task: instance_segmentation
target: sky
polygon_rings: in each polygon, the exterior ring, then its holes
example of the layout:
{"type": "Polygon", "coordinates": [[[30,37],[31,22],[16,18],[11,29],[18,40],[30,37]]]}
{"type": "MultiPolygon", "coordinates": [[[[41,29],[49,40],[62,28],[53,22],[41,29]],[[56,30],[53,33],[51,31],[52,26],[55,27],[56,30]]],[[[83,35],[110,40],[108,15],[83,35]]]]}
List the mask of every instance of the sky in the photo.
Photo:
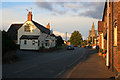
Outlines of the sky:
{"type": "Polygon", "coordinates": [[[2,13],[2,23],[0,23],[1,26],[2,24],[2,27],[0,27],[1,30],[8,30],[11,24],[19,23],[23,23],[26,22],[27,18],[28,11],[25,9],[29,9],[27,10],[32,11],[33,16],[33,20],[45,26],[48,24],[49,21],[51,30],[53,30],[54,34],[59,35],[61,35],[65,40],[65,34],[67,31],[68,35],[68,40],[70,37],[71,33],[75,31],[75,30],[79,31],[82,35],[84,39],[88,39],[87,38],[89,34],[89,31],[92,27],[93,21],[95,25],[95,27],[96,31],[98,26],[98,21],[102,19],[103,12],[104,6],[104,2],[69,2],[53,2],[55,1],[50,2],[46,1],[40,2],[35,1],[29,2],[12,2],[14,1],[9,2],[5,1],[6,2],[2,2],[2,8],[0,8],[0,10],[2,13]]]}

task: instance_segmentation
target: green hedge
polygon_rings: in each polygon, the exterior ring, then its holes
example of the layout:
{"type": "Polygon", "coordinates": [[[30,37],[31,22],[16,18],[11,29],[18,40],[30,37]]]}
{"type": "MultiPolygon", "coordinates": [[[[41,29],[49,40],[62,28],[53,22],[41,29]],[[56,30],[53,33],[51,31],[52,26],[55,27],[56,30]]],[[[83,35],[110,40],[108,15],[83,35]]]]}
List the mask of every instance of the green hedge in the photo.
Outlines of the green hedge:
{"type": "Polygon", "coordinates": [[[11,50],[16,50],[17,47],[13,40],[8,36],[7,32],[3,31],[2,32],[2,53],[3,55],[7,52],[11,50]]]}

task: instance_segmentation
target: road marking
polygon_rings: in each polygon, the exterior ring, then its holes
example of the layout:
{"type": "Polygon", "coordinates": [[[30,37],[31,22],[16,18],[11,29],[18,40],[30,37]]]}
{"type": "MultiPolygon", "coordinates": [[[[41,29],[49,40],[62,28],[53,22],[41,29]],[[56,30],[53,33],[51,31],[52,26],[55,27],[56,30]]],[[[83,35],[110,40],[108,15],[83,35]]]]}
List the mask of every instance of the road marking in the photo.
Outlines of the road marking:
{"type": "Polygon", "coordinates": [[[63,70],[58,73],[55,77],[56,78],[57,78],[63,73],[67,70],[64,68],[63,70]]]}

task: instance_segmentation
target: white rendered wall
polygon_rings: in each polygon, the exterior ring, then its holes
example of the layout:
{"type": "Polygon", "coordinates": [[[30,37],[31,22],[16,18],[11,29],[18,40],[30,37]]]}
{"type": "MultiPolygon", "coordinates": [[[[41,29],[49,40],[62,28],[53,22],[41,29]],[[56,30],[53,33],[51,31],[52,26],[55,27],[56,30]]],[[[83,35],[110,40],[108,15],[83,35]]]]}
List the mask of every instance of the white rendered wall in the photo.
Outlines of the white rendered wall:
{"type": "Polygon", "coordinates": [[[29,40],[23,39],[21,40],[20,41],[20,49],[31,50],[38,50],[39,49],[38,44],[38,40],[35,40],[35,44],[33,46],[33,40],[29,40]],[[27,42],[27,44],[24,44],[24,40],[28,41],[27,42]]]}
{"type": "Polygon", "coordinates": [[[23,35],[40,35],[40,30],[30,21],[26,21],[18,31],[18,42],[17,40],[18,43],[16,44],[20,44],[20,37],[23,35]],[[32,24],[34,29],[32,32],[26,32],[24,31],[24,27],[26,24],[27,23],[32,24]]]}

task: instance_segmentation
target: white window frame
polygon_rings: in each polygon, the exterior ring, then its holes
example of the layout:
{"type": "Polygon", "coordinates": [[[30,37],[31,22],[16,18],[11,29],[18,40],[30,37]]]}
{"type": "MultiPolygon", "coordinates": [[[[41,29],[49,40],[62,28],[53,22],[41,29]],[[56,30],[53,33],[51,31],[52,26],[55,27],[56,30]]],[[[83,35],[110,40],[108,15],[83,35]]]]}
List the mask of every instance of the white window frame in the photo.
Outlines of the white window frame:
{"type": "Polygon", "coordinates": [[[117,46],[117,25],[116,24],[118,23],[115,23],[114,32],[114,46],[117,46]]]}

